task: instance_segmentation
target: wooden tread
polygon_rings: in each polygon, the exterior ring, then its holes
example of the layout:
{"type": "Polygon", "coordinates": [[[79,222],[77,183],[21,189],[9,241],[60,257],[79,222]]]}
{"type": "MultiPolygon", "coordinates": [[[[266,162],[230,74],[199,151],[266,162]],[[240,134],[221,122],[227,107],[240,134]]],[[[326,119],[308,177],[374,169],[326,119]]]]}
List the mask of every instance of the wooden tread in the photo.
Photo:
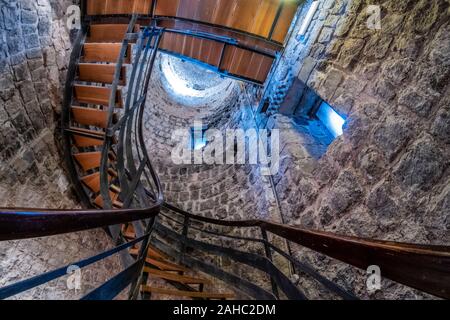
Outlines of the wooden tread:
{"type": "Polygon", "coordinates": [[[89,147],[102,146],[104,143],[104,136],[105,136],[104,132],[73,127],[71,127],[70,130],[76,146],[79,148],[85,148],[89,147]],[[93,137],[87,137],[80,134],[89,134],[89,135],[93,137]],[[98,138],[93,138],[94,136],[98,136],[98,138]],[[77,134],[79,131],[80,135],[77,134]]]}
{"type": "MultiPolygon", "coordinates": [[[[161,260],[168,260],[169,258],[169,257],[153,248],[150,247],[147,254],[148,257],[155,258],[161,260]]],[[[139,252],[139,250],[134,248],[129,250],[130,255],[135,256],[137,256],[139,252]]],[[[134,237],[133,238],[134,240],[134,237]]]]}
{"type": "Polygon", "coordinates": [[[167,261],[163,261],[161,260],[148,257],[147,259],[146,257],[146,262],[158,268],[163,271],[170,271],[185,272],[190,271],[186,268],[176,264],[167,261]]]}
{"type": "Polygon", "coordinates": [[[187,276],[183,276],[178,274],[170,273],[147,267],[144,267],[144,272],[161,279],[173,281],[185,284],[208,284],[212,283],[209,280],[205,279],[191,277],[187,276]]]}
{"type": "MultiPolygon", "coordinates": [[[[102,152],[98,151],[94,151],[96,152],[83,152],[72,155],[75,159],[80,165],[84,171],[87,171],[95,169],[100,167],[101,159],[102,152]]],[[[109,160],[114,160],[114,156],[110,151],[109,156],[109,160]]]]}
{"type": "MultiPolygon", "coordinates": [[[[100,192],[101,186],[100,176],[100,172],[96,172],[96,173],[83,177],[80,179],[89,189],[95,193],[96,193],[100,192]]],[[[110,173],[108,176],[108,180],[110,183],[114,176],[113,177],[110,173]]]]}
{"type": "Polygon", "coordinates": [[[81,153],[75,154],[73,155],[75,159],[80,165],[84,171],[87,171],[98,168],[100,167],[101,157],[101,152],[83,152],[85,153],[81,153]]]}
{"type": "MultiPolygon", "coordinates": [[[[128,24],[90,24],[89,35],[87,39],[88,42],[95,42],[99,43],[104,42],[122,42],[125,37],[126,33],[128,29],[128,24]]],[[[138,32],[141,27],[137,24],[133,32],[138,32]]]]}
{"type": "MultiPolygon", "coordinates": [[[[99,83],[112,84],[114,79],[116,64],[107,64],[85,63],[80,63],[78,66],[79,70],[78,81],[92,82],[99,83]]],[[[126,67],[122,67],[120,76],[119,85],[125,85],[126,71],[126,67]]]]}
{"type": "MultiPolygon", "coordinates": [[[[123,208],[123,203],[119,201],[118,200],[118,196],[120,195],[111,191],[110,192],[110,197],[112,201],[113,207],[118,208],[123,208]]],[[[104,206],[103,196],[99,195],[95,198],[94,203],[94,204],[100,208],[103,208],[104,206]]]]}
{"type": "Polygon", "coordinates": [[[236,295],[229,293],[219,293],[197,292],[192,292],[188,291],[174,290],[162,288],[158,288],[147,286],[141,286],[141,291],[145,292],[152,293],[181,297],[199,298],[208,299],[233,299],[236,295]]]}
{"type": "Polygon", "coordinates": [[[124,226],[122,229],[122,235],[126,238],[132,240],[134,240],[136,237],[132,224],[131,224],[124,226]]]}
{"type": "MultiPolygon", "coordinates": [[[[78,102],[82,103],[98,105],[109,106],[109,100],[111,92],[111,88],[105,87],[94,86],[84,85],[78,85],[78,84],[74,86],[75,92],[75,98],[78,102]]],[[[122,89],[118,88],[116,94],[116,103],[115,107],[122,108],[122,97],[121,90],[122,89]]]]}
{"type": "MultiPolygon", "coordinates": [[[[117,63],[121,51],[122,43],[85,43],[84,46],[83,62],[102,62],[117,63]]],[[[131,44],[129,44],[127,50],[126,56],[123,62],[128,65],[131,61],[131,54],[132,50],[131,48],[131,44]]]]}
{"type": "Polygon", "coordinates": [[[101,110],[92,108],[78,107],[73,106],[71,109],[73,116],[73,120],[78,123],[84,125],[93,126],[105,129],[108,125],[108,120],[109,112],[106,110],[101,110]]]}

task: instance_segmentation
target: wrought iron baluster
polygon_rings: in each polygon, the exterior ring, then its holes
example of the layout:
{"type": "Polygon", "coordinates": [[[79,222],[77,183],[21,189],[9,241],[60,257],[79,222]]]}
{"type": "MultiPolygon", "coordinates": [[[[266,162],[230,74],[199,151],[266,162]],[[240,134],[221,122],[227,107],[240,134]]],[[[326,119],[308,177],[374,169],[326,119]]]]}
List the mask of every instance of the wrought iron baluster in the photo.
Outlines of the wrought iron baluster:
{"type": "MultiPolygon", "coordinates": [[[[101,193],[104,208],[108,209],[112,209],[112,203],[109,191],[108,163],[108,155],[111,148],[112,147],[113,135],[107,134],[103,145],[100,166],[100,177],[101,193]]],[[[111,88],[111,92],[109,100],[108,118],[108,122],[107,128],[112,127],[114,110],[116,105],[117,94],[117,90],[122,70],[123,63],[128,47],[129,40],[127,36],[123,41],[122,46],[116,66],[113,82],[111,88]]],[[[127,35],[130,34],[134,29],[138,17],[135,13],[131,19],[127,31],[127,35]]],[[[112,232],[116,233],[117,228],[113,228],[112,232]]],[[[129,52],[130,56],[131,52],[129,52]]]]}
{"type": "MultiPolygon", "coordinates": [[[[267,259],[273,263],[271,248],[268,243],[270,243],[269,242],[266,230],[264,228],[260,228],[261,234],[264,241],[264,246],[265,252],[267,259]]],[[[279,294],[277,285],[275,280],[270,274],[270,278],[272,289],[273,294],[278,298],[279,298],[279,294]]]]}

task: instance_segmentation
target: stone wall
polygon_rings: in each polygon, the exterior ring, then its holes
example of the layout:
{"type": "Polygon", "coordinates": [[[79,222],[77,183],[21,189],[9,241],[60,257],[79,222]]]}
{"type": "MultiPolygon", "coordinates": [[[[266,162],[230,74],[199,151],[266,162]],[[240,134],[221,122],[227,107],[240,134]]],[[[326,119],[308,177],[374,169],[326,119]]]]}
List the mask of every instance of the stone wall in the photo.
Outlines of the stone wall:
{"type": "MultiPolygon", "coordinates": [[[[64,170],[60,148],[60,130],[58,125],[62,102],[62,93],[71,47],[70,35],[66,27],[65,10],[72,1],[40,0],[36,1],[26,0],[15,1],[0,0],[0,207],[27,207],[72,209],[81,208],[74,196],[64,170]]],[[[113,245],[102,230],[38,239],[0,243],[0,287],[88,257],[105,250],[113,245]]],[[[67,299],[76,298],[89,291],[109,278],[112,272],[120,270],[119,259],[113,258],[84,270],[82,291],[76,292],[68,291],[64,278],[27,292],[17,297],[23,299],[67,299]]]]}
{"type": "Polygon", "coordinates": [[[42,199],[49,198],[42,205],[49,205],[59,207],[65,202],[67,206],[73,206],[68,192],[69,184],[63,172],[58,153],[57,145],[58,133],[54,133],[61,107],[62,93],[71,45],[62,10],[60,1],[3,1],[1,6],[0,25],[0,143],[0,175],[1,179],[0,190],[2,204],[12,206],[29,199],[30,195],[42,199]],[[49,190],[46,195],[39,195],[44,185],[49,190]],[[59,197],[55,194],[64,195],[59,197]]]}
{"type": "Polygon", "coordinates": [[[171,140],[173,132],[178,129],[188,129],[194,125],[194,121],[200,120],[209,128],[219,130],[223,132],[227,129],[244,127],[241,121],[249,121],[243,115],[243,106],[245,102],[240,86],[233,80],[227,90],[221,92],[214,96],[203,101],[201,105],[184,105],[171,98],[172,94],[167,89],[161,69],[156,68],[149,94],[146,111],[145,132],[147,148],[163,185],[165,197],[168,202],[178,205],[182,208],[206,216],[227,219],[267,218],[274,215],[274,208],[267,196],[266,183],[260,175],[258,166],[225,164],[175,165],[170,157],[176,141],[171,140]]]}
{"type": "MultiPolygon", "coordinates": [[[[449,2],[444,0],[402,1],[324,0],[321,4],[305,37],[291,39],[274,77],[275,81],[281,80],[293,84],[283,104],[272,105],[272,115],[268,122],[270,128],[282,129],[282,162],[280,174],[274,177],[283,215],[290,224],[348,235],[389,240],[431,244],[448,244],[450,240],[450,161],[449,80],[450,70],[450,45],[449,2]],[[298,117],[305,118],[303,95],[311,89],[347,119],[344,134],[332,143],[325,154],[318,159],[307,150],[308,140],[296,121],[298,117]],[[381,5],[381,30],[368,28],[368,5],[381,5]],[[274,114],[279,110],[285,115],[274,114]]],[[[367,295],[364,276],[358,277],[358,272],[334,261],[299,249],[298,257],[312,263],[323,273],[363,297],[378,298],[417,298],[423,296],[383,281],[383,290],[375,295],[367,295]]],[[[310,5],[310,0],[302,10],[301,17],[305,15],[310,5]]],[[[314,295],[321,292],[303,283],[314,295]]],[[[294,36],[302,23],[300,18],[294,36]]]]}

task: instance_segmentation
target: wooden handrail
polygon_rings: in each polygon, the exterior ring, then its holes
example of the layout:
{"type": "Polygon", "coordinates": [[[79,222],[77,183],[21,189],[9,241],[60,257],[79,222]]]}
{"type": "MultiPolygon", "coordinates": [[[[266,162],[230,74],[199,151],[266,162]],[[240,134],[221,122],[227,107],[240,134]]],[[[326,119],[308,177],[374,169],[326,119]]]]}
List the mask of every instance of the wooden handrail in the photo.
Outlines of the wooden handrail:
{"type": "Polygon", "coordinates": [[[163,205],[168,209],[198,221],[231,227],[258,227],[305,247],[366,271],[369,266],[376,265],[381,269],[381,275],[394,281],[439,297],[450,299],[450,246],[438,246],[415,244],[376,240],[347,236],[342,236],[327,232],[309,230],[261,220],[226,221],[197,216],[168,204],[163,205]]]}
{"type": "Polygon", "coordinates": [[[0,208],[0,241],[24,239],[56,235],[93,229],[131,222],[141,220],[145,220],[157,216],[160,210],[160,203],[155,203],[152,207],[141,209],[105,210],[59,210],[37,209],[4,209],[0,208]]]}

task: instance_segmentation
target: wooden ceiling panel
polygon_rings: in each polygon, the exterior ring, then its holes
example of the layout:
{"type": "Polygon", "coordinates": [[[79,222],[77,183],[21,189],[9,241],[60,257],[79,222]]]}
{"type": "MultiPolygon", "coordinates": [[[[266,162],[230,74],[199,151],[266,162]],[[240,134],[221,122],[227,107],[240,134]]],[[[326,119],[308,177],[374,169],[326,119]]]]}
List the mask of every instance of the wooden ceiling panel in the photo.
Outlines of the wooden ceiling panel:
{"type": "Polygon", "coordinates": [[[250,34],[273,42],[284,43],[289,28],[301,0],[92,0],[88,0],[86,6],[88,15],[127,15],[136,13],[147,16],[152,16],[152,5],[155,1],[155,5],[154,12],[157,17],[168,17],[182,19],[186,21],[194,21],[211,25],[224,29],[238,31],[250,34]]]}
{"type": "Polygon", "coordinates": [[[156,4],[155,15],[179,18],[220,26],[241,31],[265,38],[269,40],[273,28],[277,36],[272,40],[283,43],[291,22],[294,16],[298,3],[284,0],[175,0],[158,0],[156,4]],[[282,7],[280,19],[277,19],[277,13],[282,7]]]}
{"type": "Polygon", "coordinates": [[[255,34],[262,35],[263,37],[268,38],[270,34],[274,20],[275,20],[277,11],[279,6],[279,1],[277,0],[269,1],[261,0],[258,9],[257,13],[255,14],[255,18],[249,32],[255,34]]]}
{"type": "Polygon", "coordinates": [[[171,33],[166,33],[163,37],[160,47],[161,49],[195,59],[213,66],[218,66],[220,59],[223,45],[217,42],[193,37],[189,36],[171,33]]]}
{"type": "Polygon", "coordinates": [[[274,29],[272,36],[272,40],[280,43],[284,43],[292,22],[294,18],[298,8],[298,4],[290,2],[286,2],[281,12],[274,29]]]}
{"type": "Polygon", "coordinates": [[[180,0],[173,0],[169,1],[158,1],[158,2],[155,8],[155,15],[160,16],[168,16],[173,17],[177,16],[177,11],[179,6],[180,0]]]}
{"type": "Polygon", "coordinates": [[[145,15],[149,15],[151,10],[152,0],[87,0],[87,11],[88,15],[113,15],[126,14],[137,13],[145,15]]]}
{"type": "Polygon", "coordinates": [[[268,75],[274,59],[265,55],[245,49],[236,47],[231,45],[226,45],[222,62],[221,64],[222,51],[224,50],[224,44],[214,41],[197,38],[191,36],[172,33],[166,33],[161,42],[161,49],[172,53],[191,58],[210,65],[217,68],[219,71],[258,82],[263,83],[268,75]]]}
{"type": "Polygon", "coordinates": [[[269,73],[274,60],[273,58],[254,52],[245,49],[229,46],[228,46],[225,52],[223,62],[221,66],[222,69],[227,71],[231,74],[253,80],[259,82],[264,82],[266,79],[269,73]]]}

